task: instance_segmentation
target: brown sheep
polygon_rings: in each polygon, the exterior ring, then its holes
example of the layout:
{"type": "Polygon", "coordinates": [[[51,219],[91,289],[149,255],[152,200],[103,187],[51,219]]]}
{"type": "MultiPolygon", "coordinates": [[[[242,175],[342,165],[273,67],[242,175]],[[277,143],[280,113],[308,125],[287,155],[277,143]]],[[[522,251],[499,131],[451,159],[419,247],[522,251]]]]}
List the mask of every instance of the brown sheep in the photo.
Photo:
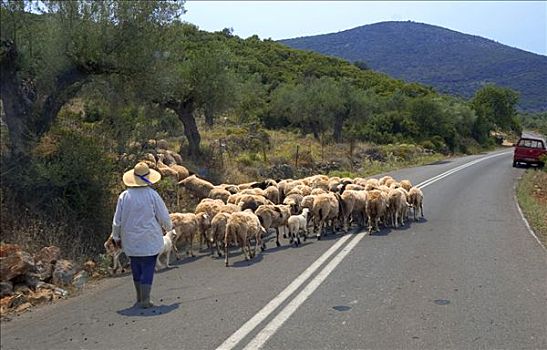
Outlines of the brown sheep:
{"type": "Polygon", "coordinates": [[[402,188],[403,188],[407,191],[408,191],[413,187],[411,182],[410,181],[410,180],[405,179],[400,182],[402,188]]]}
{"type": "Polygon", "coordinates": [[[216,199],[222,200],[225,204],[231,195],[231,193],[230,192],[223,188],[214,187],[209,193],[207,198],[216,199]]]}
{"type": "Polygon", "coordinates": [[[180,181],[190,176],[190,174],[189,170],[185,167],[181,165],[174,163],[169,166],[169,167],[177,172],[177,177],[178,181],[180,181]]]}
{"type": "Polygon", "coordinates": [[[347,233],[350,225],[349,221],[351,214],[352,214],[356,199],[355,192],[357,191],[349,190],[345,190],[340,196],[342,200],[342,204],[344,207],[344,211],[341,217],[343,230],[347,233]]]}
{"type": "Polygon", "coordinates": [[[171,213],[170,216],[173,226],[176,231],[176,237],[173,243],[173,248],[178,261],[181,257],[177,248],[177,243],[182,240],[187,243],[187,255],[191,256],[195,256],[193,252],[193,243],[195,235],[202,235],[206,228],[210,226],[210,217],[205,213],[196,214],[192,213],[171,213]]]}
{"type": "Polygon", "coordinates": [[[369,226],[369,234],[374,229],[379,232],[379,223],[380,219],[384,216],[387,208],[386,198],[383,192],[379,190],[372,190],[368,192],[368,196],[366,208],[366,212],[368,220],[369,226]]]}
{"type": "Polygon", "coordinates": [[[279,196],[280,198],[279,189],[275,186],[269,186],[264,190],[266,198],[270,200],[273,204],[278,204],[280,203],[279,196]]]}
{"type": "Polygon", "coordinates": [[[276,228],[276,244],[278,247],[280,246],[279,235],[281,231],[285,231],[286,227],[288,230],[288,219],[291,215],[289,206],[283,205],[261,205],[255,212],[262,226],[267,230],[271,228],[276,228]]]}
{"type": "Polygon", "coordinates": [[[190,193],[194,196],[201,200],[202,199],[207,197],[210,192],[214,187],[211,183],[205,180],[199,178],[195,175],[191,175],[183,180],[179,181],[178,184],[186,189],[190,193]]]}
{"type": "Polygon", "coordinates": [[[366,208],[367,193],[366,191],[354,190],[345,190],[340,196],[342,200],[341,204],[342,203],[344,210],[341,214],[340,217],[344,231],[347,232],[353,222],[357,222],[359,226],[364,226],[365,206],[366,208]]]}
{"type": "Polygon", "coordinates": [[[379,180],[374,178],[370,178],[369,180],[368,178],[365,186],[365,190],[367,191],[376,190],[380,185],[379,180]]]}
{"type": "Polygon", "coordinates": [[[219,199],[204,198],[198,204],[195,209],[194,212],[196,214],[203,212],[207,213],[211,218],[215,216],[219,211],[220,213],[221,208],[225,205],[223,201],[219,199]]]}
{"type": "Polygon", "coordinates": [[[222,256],[220,245],[224,240],[226,231],[226,227],[228,220],[232,215],[229,213],[221,212],[216,215],[211,221],[211,228],[209,232],[208,238],[210,243],[211,249],[211,254],[214,255],[214,249],[213,245],[217,245],[216,246],[218,257],[222,256]]]}
{"type": "Polygon", "coordinates": [[[322,188],[314,188],[313,190],[312,188],[311,195],[323,194],[328,193],[328,189],[326,190],[322,188]]]}
{"type": "Polygon", "coordinates": [[[424,217],[423,210],[423,193],[420,189],[416,187],[413,187],[409,190],[408,195],[408,201],[411,206],[413,209],[413,213],[414,221],[417,221],[416,215],[416,211],[419,209],[421,213],[421,217],[424,217]]]}
{"type": "Polygon", "coordinates": [[[298,185],[291,189],[287,195],[289,195],[295,191],[299,191],[296,193],[298,193],[304,196],[311,194],[312,189],[310,186],[303,184],[299,185],[298,185]]]}
{"type": "Polygon", "coordinates": [[[253,188],[252,186],[256,184],[258,182],[250,182],[248,183],[239,184],[238,186],[240,191],[251,188],[253,188]]]}
{"type": "Polygon", "coordinates": [[[235,194],[240,192],[240,188],[236,185],[230,184],[222,184],[214,187],[219,188],[221,188],[227,190],[231,194],[235,194]]]}
{"type": "Polygon", "coordinates": [[[328,193],[326,194],[320,194],[315,196],[311,212],[313,216],[315,222],[315,226],[318,226],[318,232],[316,236],[319,241],[322,237],[323,233],[323,228],[329,220],[331,222],[331,226],[334,232],[335,228],[335,220],[338,219],[341,210],[340,205],[341,198],[339,194],[328,193]]]}
{"type": "Polygon", "coordinates": [[[231,213],[229,214],[239,211],[239,207],[238,206],[234,204],[228,203],[221,207],[220,212],[223,213],[231,213]]]}
{"type": "Polygon", "coordinates": [[[345,190],[351,190],[364,191],[365,189],[365,187],[357,184],[348,184],[345,186],[345,190]]]}
{"type": "MultiPolygon", "coordinates": [[[[379,185],[385,185],[387,180],[393,180],[393,177],[388,175],[386,175],[379,179],[379,185]]],[[[388,185],[387,185],[388,187],[390,186],[388,185]]]]}
{"type": "Polygon", "coordinates": [[[391,189],[388,195],[389,196],[388,209],[389,221],[393,227],[398,228],[399,222],[400,220],[401,225],[404,226],[404,218],[408,204],[406,200],[406,196],[403,192],[398,189],[391,189]]]}
{"type": "MultiPolygon", "coordinates": [[[[196,207],[194,211],[195,214],[203,213],[207,214],[209,218],[212,218],[221,211],[225,204],[221,200],[217,199],[204,198],[200,202],[196,207]]],[[[209,246],[209,242],[206,239],[208,235],[209,227],[205,227],[205,230],[202,231],[202,235],[200,238],[200,249],[204,241],[206,242],[207,246],[209,246]]]]}
{"type": "Polygon", "coordinates": [[[244,194],[243,196],[242,194],[237,203],[238,206],[241,212],[247,209],[252,209],[250,210],[254,211],[261,205],[272,204],[274,204],[264,197],[256,195],[248,195],[244,194]]]}
{"type": "Polygon", "coordinates": [[[170,167],[163,163],[164,155],[159,153],[158,158],[158,159],[156,163],[158,171],[160,172],[163,177],[167,177],[168,176],[175,177],[173,178],[178,179],[178,172],[174,169],[170,168],[170,167]]]}
{"type": "Polygon", "coordinates": [[[293,193],[286,196],[286,197],[283,202],[283,204],[290,206],[291,215],[297,215],[301,213],[301,203],[304,197],[302,194],[293,193]]]}
{"type": "Polygon", "coordinates": [[[245,194],[258,195],[263,197],[266,198],[266,195],[264,190],[260,188],[248,188],[241,191],[240,194],[245,194]]]}
{"type": "Polygon", "coordinates": [[[228,248],[229,242],[236,240],[241,248],[246,260],[251,260],[255,255],[259,244],[264,251],[264,247],[262,241],[262,236],[266,231],[261,225],[257,216],[250,210],[233,213],[230,217],[227,222],[224,240],[225,261],[225,265],[229,267],[229,255],[228,248]],[[250,241],[253,237],[255,239],[256,243],[254,251],[251,251],[250,245],[250,241]]]}
{"type": "Polygon", "coordinates": [[[366,182],[367,180],[363,178],[359,177],[358,177],[354,179],[354,184],[364,187],[366,186],[366,182]]]}

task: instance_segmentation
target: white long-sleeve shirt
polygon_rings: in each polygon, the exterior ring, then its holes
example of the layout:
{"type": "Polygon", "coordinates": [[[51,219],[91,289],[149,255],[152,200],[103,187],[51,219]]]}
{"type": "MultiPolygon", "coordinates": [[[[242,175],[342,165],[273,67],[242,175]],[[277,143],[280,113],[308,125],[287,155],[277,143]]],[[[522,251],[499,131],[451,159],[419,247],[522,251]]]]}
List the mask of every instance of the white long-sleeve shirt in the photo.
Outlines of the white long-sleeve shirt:
{"type": "Polygon", "coordinates": [[[117,240],[121,239],[123,251],[129,256],[152,256],[160,253],[163,247],[163,238],[162,227],[167,231],[171,230],[173,227],[168,210],[164,202],[158,193],[153,189],[147,186],[145,187],[135,187],[129,188],[120,194],[118,200],[115,214],[113,219],[112,232],[113,238],[117,240]]]}

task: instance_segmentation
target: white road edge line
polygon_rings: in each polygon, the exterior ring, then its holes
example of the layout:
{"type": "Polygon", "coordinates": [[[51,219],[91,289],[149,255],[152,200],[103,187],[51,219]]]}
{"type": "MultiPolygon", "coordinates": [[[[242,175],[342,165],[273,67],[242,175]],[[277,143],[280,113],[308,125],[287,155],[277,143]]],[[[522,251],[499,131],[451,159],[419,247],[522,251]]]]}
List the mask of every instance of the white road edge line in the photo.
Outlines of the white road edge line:
{"type": "Polygon", "coordinates": [[[344,236],[339,240],[317,260],[313,263],[288,286],[265,306],[254,316],[220,345],[216,350],[226,350],[231,349],[236,346],[239,342],[253,330],[277,308],[307,280],[314,272],[352,236],[348,234],[344,236]]]}
{"type": "MultiPolygon", "coordinates": [[[[261,347],[307,298],[345,257],[367,233],[361,232],[355,236],[349,235],[344,236],[317,260],[313,263],[286,288],[240,328],[220,345],[216,350],[231,350],[273,312],[292,294],[333,254],[351,237],[356,237],[347,246],[343,248],[307,286],[298,294],[294,300],[290,303],[271,321],[265,327],[262,331],[257,334],[244,349],[255,349],[261,347]],[[290,307],[295,308],[291,311],[287,311],[290,307]],[[264,342],[259,343],[259,336],[264,342]],[[298,305],[296,300],[302,300],[298,305]],[[280,315],[286,315],[281,318],[280,315]]],[[[464,164],[424,181],[415,186],[423,188],[437,181],[454,173],[464,169],[481,161],[510,153],[511,152],[504,152],[477,159],[464,164]]]]}
{"type": "Polygon", "coordinates": [[[514,201],[521,217],[524,222],[526,227],[528,231],[535,239],[541,247],[545,250],[547,250],[547,249],[543,244],[539,238],[531,227],[522,210],[519,204],[516,192],[517,190],[516,188],[519,180],[520,181],[522,177],[522,175],[515,184],[514,189],[514,201]]]}
{"type": "Polygon", "coordinates": [[[260,349],[268,340],[283,324],[307,299],[352,250],[367,234],[367,232],[361,232],[334,257],[317,276],[315,276],[305,288],[273,319],[263,328],[243,350],[249,350],[260,349]]]}

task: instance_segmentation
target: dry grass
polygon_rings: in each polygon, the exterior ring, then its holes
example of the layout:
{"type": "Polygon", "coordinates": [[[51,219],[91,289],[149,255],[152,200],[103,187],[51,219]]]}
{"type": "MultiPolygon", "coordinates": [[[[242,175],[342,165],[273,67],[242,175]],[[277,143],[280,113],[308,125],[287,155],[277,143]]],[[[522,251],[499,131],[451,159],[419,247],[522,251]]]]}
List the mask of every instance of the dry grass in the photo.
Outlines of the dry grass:
{"type": "Polygon", "coordinates": [[[298,133],[284,130],[263,130],[234,125],[218,125],[212,128],[202,128],[202,144],[204,149],[215,155],[214,161],[208,165],[219,168],[209,170],[218,175],[218,182],[241,183],[258,180],[268,177],[278,178],[289,177],[296,178],[318,173],[356,177],[365,177],[401,168],[421,165],[447,158],[443,155],[428,153],[416,145],[384,145],[380,146],[359,142],[352,144],[346,143],[321,142],[309,135],[304,136],[298,133]],[[289,167],[291,176],[283,176],[271,170],[276,167],[289,167]],[[375,152],[383,155],[382,160],[369,156],[375,152]],[[219,146],[225,144],[224,148],[219,146]]]}
{"type": "Polygon", "coordinates": [[[539,238],[542,242],[544,246],[547,246],[547,172],[538,170],[529,169],[524,174],[520,180],[517,189],[517,197],[521,208],[528,221],[539,238]]]}

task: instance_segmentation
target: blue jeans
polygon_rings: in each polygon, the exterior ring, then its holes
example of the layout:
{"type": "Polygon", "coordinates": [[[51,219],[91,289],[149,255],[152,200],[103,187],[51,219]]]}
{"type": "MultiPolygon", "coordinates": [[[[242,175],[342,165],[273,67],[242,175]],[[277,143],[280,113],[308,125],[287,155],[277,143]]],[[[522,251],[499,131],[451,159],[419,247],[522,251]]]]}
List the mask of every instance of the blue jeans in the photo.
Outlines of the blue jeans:
{"type": "Polygon", "coordinates": [[[157,255],[152,256],[130,256],[130,263],[132,271],[133,279],[137,283],[151,285],[153,281],[153,277],[156,263],[157,255]]]}

